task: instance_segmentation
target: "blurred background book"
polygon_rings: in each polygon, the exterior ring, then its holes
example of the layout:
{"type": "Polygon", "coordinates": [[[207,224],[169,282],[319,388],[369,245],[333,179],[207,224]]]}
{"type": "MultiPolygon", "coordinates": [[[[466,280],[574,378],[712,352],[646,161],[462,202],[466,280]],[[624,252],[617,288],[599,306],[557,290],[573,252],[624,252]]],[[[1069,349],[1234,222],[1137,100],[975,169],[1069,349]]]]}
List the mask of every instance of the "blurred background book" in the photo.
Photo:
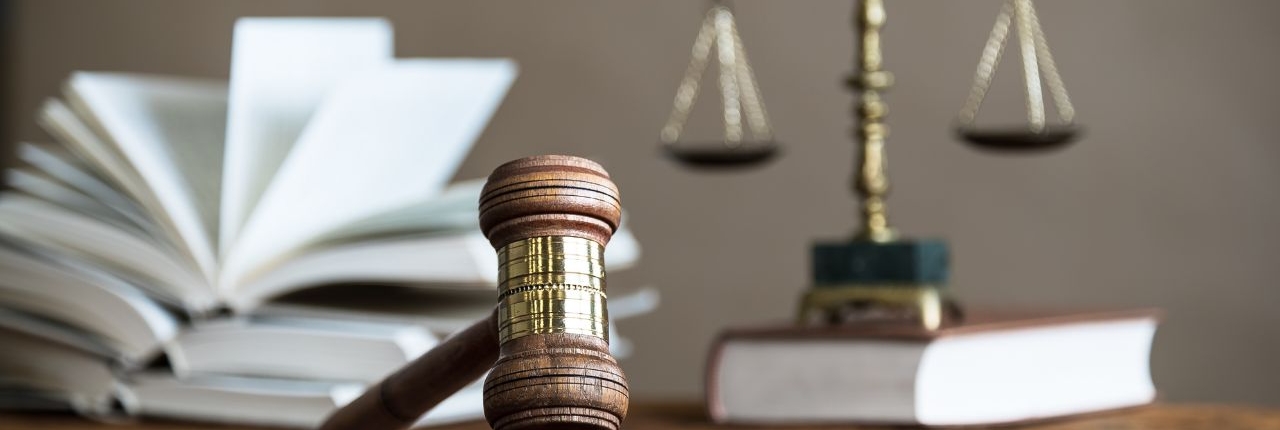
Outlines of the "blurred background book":
{"type": "Polygon", "coordinates": [[[869,323],[804,327],[791,324],[728,329],[713,345],[708,363],[707,398],[709,412],[714,422],[762,425],[857,423],[935,426],[968,426],[1019,423],[1149,404],[1157,398],[1149,368],[1151,347],[1160,312],[1152,310],[1074,312],[1052,311],[975,311],[966,312],[964,322],[932,331],[911,325],[869,323]]]}

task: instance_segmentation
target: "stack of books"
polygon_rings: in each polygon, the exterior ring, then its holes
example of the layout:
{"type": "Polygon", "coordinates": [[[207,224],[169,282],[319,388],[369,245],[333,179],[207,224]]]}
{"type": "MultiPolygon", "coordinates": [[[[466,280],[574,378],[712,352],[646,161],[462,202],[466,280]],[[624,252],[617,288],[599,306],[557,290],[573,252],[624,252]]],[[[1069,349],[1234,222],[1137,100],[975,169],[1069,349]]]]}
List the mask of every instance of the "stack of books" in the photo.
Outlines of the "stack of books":
{"type": "MultiPolygon", "coordinates": [[[[88,415],[137,414],[249,424],[312,427],[374,382],[434,347],[443,337],[490,313],[495,301],[496,256],[477,226],[477,201],[482,181],[450,181],[514,79],[517,70],[510,61],[497,59],[394,59],[390,25],[379,19],[250,19],[236,23],[230,82],[121,73],[77,72],[67,80],[62,96],[44,103],[38,117],[53,142],[18,144],[19,165],[7,171],[10,189],[0,196],[0,351],[0,405],[17,408],[68,408],[88,415]]],[[[473,385],[425,416],[422,425],[482,417],[480,390],[473,385]]],[[[611,314],[615,320],[651,310],[657,293],[639,288],[613,295],[611,314]]],[[[624,227],[605,251],[612,270],[634,265],[640,254],[635,239],[624,227]]],[[[614,336],[618,354],[625,355],[626,339],[614,336]]]]}

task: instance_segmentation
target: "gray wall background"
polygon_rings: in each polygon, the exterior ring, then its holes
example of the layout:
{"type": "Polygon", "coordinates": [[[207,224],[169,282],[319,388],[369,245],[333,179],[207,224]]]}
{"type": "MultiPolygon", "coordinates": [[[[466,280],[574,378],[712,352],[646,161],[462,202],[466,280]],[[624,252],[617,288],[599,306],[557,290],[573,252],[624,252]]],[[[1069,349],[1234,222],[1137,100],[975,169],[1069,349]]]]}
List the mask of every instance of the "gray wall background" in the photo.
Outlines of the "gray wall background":
{"type": "MultiPolygon", "coordinates": [[[[1270,1],[1116,0],[1040,1],[1041,20],[1089,137],[1066,151],[1038,156],[995,156],[970,150],[952,140],[948,127],[967,90],[976,59],[1001,2],[997,0],[889,2],[890,21],[885,35],[888,68],[898,76],[897,87],[890,95],[891,220],[908,235],[949,238],[955,254],[953,288],[969,305],[1160,306],[1169,312],[1155,344],[1152,370],[1167,400],[1280,404],[1280,288],[1280,235],[1275,225],[1280,212],[1280,87],[1277,82],[1280,3],[1270,1]]],[[[848,0],[773,1],[745,0],[737,4],[742,32],[787,155],[767,168],[744,173],[706,175],[687,172],[660,157],[654,144],[707,2],[686,0],[493,2],[449,1],[112,1],[13,1],[3,103],[4,141],[44,138],[31,114],[73,69],[114,70],[215,77],[227,76],[232,22],[244,15],[387,15],[395,24],[399,56],[504,56],[519,60],[522,74],[458,177],[479,177],[500,162],[524,155],[553,152],[591,156],[607,166],[623,190],[630,219],[647,252],[639,269],[613,274],[614,288],[653,283],[665,294],[660,311],[621,325],[640,348],[625,364],[639,399],[699,397],[704,356],[714,333],[728,325],[789,318],[807,279],[807,246],[812,239],[848,235],[856,209],[847,189],[852,151],[848,137],[850,97],[838,84],[852,66],[848,0]]],[[[984,116],[993,121],[1019,119],[1018,75],[1004,68],[984,116]]],[[[711,136],[717,120],[708,108],[695,115],[695,130],[711,136]]]]}

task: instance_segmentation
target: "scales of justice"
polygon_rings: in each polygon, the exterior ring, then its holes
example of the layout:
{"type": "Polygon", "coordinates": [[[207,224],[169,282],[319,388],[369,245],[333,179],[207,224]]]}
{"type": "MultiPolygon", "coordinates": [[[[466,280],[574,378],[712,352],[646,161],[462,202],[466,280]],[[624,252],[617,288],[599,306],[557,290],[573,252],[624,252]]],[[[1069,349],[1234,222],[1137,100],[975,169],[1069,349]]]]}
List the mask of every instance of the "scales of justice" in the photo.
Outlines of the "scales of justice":
{"type": "MultiPolygon", "coordinates": [[[[860,217],[853,239],[814,243],[811,252],[813,287],[800,299],[798,317],[800,324],[914,323],[931,330],[963,319],[962,309],[948,293],[949,249],[944,240],[904,238],[890,225],[887,208],[888,184],[886,152],[888,106],[883,96],[894,84],[893,74],[885,69],[880,35],[887,18],[884,0],[858,0],[853,18],[857,59],[854,71],[844,83],[856,95],[853,134],[856,147],[853,190],[860,200],[860,217]]],[[[1073,123],[1075,112],[1055,63],[1031,0],[1008,0],[1003,4],[979,60],[972,87],[956,119],[955,134],[962,140],[981,150],[1012,152],[1044,151],[1063,147],[1080,137],[1081,129],[1073,123]],[[978,126],[977,117],[1012,33],[1021,55],[1027,119],[1025,126],[997,128],[978,126]],[[1046,89],[1059,118],[1057,123],[1048,122],[1044,95],[1046,89]]],[[[728,0],[719,0],[709,9],[693,45],[691,61],[678,88],[671,113],[659,136],[664,151],[670,158],[692,169],[717,170],[746,168],[768,162],[782,152],[774,137],[761,94],[748,60],[728,0]],[[681,136],[713,53],[719,72],[717,76],[722,108],[724,129],[722,142],[683,142],[681,136]]]]}
{"type": "MultiPolygon", "coordinates": [[[[443,399],[485,374],[485,415],[494,430],[581,429],[618,430],[627,414],[629,399],[627,379],[608,350],[608,323],[603,250],[619,224],[622,211],[618,189],[600,165],[579,157],[550,155],[524,158],[498,166],[487,181],[480,197],[480,226],[494,247],[499,261],[499,292],[495,311],[370,388],[360,397],[327,418],[320,430],[386,430],[407,428],[443,399]]],[[[948,249],[944,241],[903,239],[890,225],[885,204],[890,185],[886,173],[887,105],[881,95],[893,85],[893,75],[884,69],[879,32],[887,20],[883,0],[859,0],[853,14],[859,58],[847,85],[857,94],[854,134],[858,150],[853,187],[862,202],[859,228],[851,240],[817,243],[812,248],[813,286],[800,301],[799,319],[802,324],[908,323],[933,330],[964,317],[947,292],[948,249]]],[[[728,3],[720,0],[710,9],[694,43],[692,60],[679,87],[672,112],[659,137],[665,152],[678,162],[695,169],[733,169],[766,163],[781,154],[728,3]],[[720,143],[689,144],[680,138],[713,52],[719,67],[718,81],[723,105],[724,137],[720,143]]],[[[973,88],[957,120],[957,135],[979,148],[1004,151],[1042,150],[1064,146],[1081,134],[1072,121],[1074,112],[1051,56],[1031,0],[1008,0],[1001,10],[979,62],[973,88]],[[1011,33],[1018,35],[1029,119],[1025,128],[990,129],[976,126],[976,117],[1011,33]],[[1047,86],[1061,123],[1047,124],[1042,88],[1047,86]]]]}

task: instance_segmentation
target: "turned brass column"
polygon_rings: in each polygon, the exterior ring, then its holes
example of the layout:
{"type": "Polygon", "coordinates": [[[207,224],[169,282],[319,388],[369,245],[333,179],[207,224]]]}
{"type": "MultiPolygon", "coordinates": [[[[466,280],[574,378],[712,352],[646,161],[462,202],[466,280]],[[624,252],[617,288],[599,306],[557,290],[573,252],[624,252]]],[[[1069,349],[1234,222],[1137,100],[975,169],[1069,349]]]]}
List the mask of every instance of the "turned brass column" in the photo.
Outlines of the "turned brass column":
{"type": "Polygon", "coordinates": [[[879,32],[887,20],[883,0],[859,0],[854,12],[855,44],[859,47],[855,70],[848,80],[847,85],[856,95],[853,133],[858,150],[853,188],[861,201],[861,220],[858,235],[859,239],[877,242],[888,242],[896,238],[896,234],[889,224],[887,217],[886,202],[889,186],[886,170],[885,142],[890,130],[885,120],[889,108],[880,95],[893,85],[893,75],[883,69],[883,59],[879,32]]]}

